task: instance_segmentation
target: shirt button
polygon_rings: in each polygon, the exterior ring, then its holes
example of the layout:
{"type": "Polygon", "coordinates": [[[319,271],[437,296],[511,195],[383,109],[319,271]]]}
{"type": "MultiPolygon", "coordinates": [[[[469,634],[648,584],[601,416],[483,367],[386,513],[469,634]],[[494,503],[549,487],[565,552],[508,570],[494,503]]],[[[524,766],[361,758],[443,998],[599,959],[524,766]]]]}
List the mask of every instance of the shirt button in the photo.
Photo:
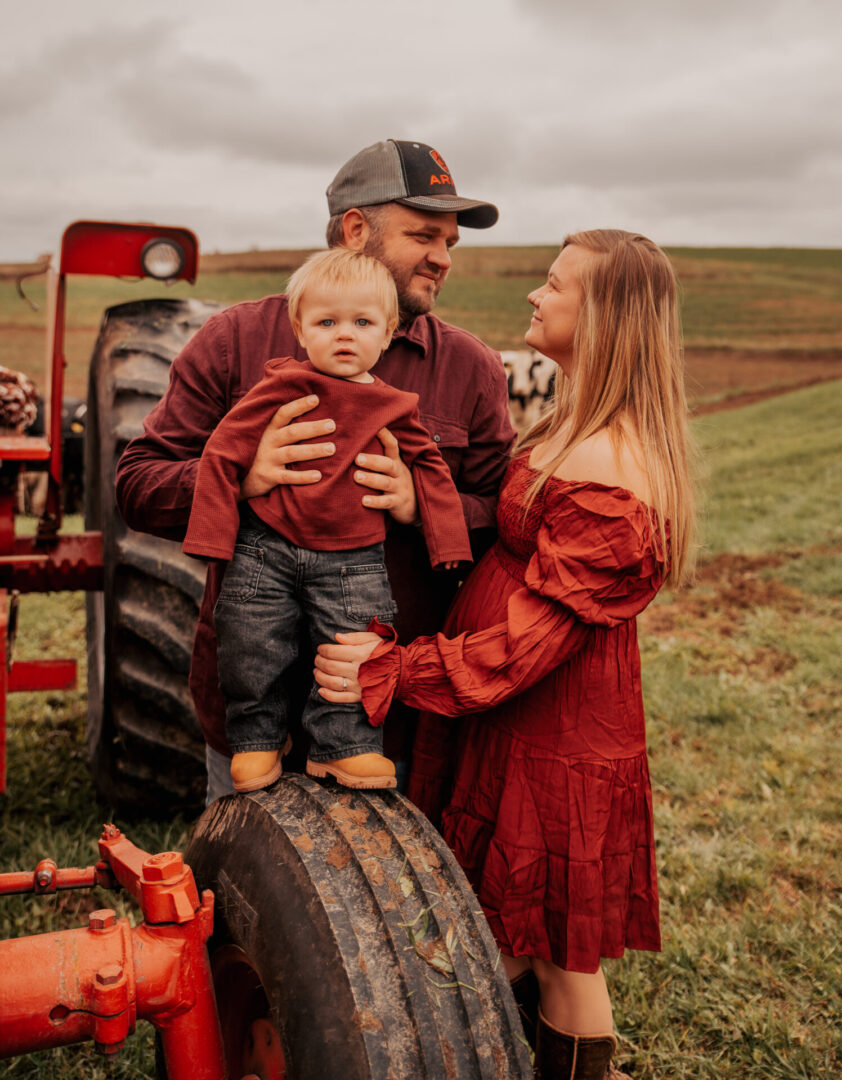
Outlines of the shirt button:
{"type": "Polygon", "coordinates": [[[433,435],[433,440],[437,443],[441,441],[441,436],[437,434],[433,435]]]}

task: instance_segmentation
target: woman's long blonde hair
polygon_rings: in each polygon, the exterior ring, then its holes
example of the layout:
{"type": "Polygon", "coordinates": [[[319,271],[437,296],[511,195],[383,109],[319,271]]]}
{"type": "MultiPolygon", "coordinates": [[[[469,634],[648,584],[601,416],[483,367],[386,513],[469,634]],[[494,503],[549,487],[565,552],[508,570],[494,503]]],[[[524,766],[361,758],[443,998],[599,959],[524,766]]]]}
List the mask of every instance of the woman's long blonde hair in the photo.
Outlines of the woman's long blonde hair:
{"type": "Polygon", "coordinates": [[[635,432],[642,448],[651,491],[650,503],[656,511],[668,568],[666,580],[677,585],[691,573],[695,520],[694,497],[690,463],[692,455],[684,387],[683,354],[674,271],[664,252],[649,239],[633,233],[608,229],[580,232],[566,237],[561,249],[574,244],[594,256],[584,263],[581,278],[583,301],[574,339],[574,366],[571,378],[557,371],[554,396],[546,412],[524,436],[518,448],[525,451],[564,432],[562,448],[543,465],[529,495],[530,502],[573,449],[592,434],[606,428],[617,447],[622,443],[626,424],[635,432]],[[665,536],[669,521],[669,544],[665,536]]]}

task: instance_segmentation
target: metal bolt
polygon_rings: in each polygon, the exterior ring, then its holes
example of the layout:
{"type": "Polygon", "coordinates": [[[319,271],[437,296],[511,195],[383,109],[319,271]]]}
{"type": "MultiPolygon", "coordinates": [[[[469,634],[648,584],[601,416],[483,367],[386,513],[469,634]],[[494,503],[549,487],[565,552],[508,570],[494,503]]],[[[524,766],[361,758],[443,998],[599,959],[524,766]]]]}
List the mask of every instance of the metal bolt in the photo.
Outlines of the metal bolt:
{"type": "Polygon", "coordinates": [[[96,972],[95,978],[97,983],[102,986],[108,986],[113,985],[119,982],[122,976],[122,970],[119,964],[110,964],[104,966],[96,972]]]}
{"type": "Polygon", "coordinates": [[[165,852],[150,857],[143,863],[142,870],[143,878],[148,882],[156,882],[170,880],[181,876],[184,869],[183,857],[177,852],[165,852]]]}
{"type": "Polygon", "coordinates": [[[52,859],[41,859],[36,866],[34,878],[36,888],[47,889],[55,883],[57,872],[57,867],[55,863],[52,859]]]}
{"type": "Polygon", "coordinates": [[[116,912],[112,909],[101,909],[90,913],[89,918],[89,929],[96,931],[104,930],[116,925],[117,919],[116,912]]]}

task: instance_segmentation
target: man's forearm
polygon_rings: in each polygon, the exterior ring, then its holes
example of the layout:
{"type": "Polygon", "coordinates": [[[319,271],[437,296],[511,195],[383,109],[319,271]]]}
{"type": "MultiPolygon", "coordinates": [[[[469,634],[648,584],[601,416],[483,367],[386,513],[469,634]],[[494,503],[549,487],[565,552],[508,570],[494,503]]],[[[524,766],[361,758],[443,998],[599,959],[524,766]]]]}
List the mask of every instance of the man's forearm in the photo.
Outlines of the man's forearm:
{"type": "Polygon", "coordinates": [[[116,478],[116,497],[118,509],[126,522],[133,529],[175,540],[183,539],[190,513],[199,458],[182,461],[168,461],[152,454],[142,438],[129,445],[118,464],[116,478]]]}

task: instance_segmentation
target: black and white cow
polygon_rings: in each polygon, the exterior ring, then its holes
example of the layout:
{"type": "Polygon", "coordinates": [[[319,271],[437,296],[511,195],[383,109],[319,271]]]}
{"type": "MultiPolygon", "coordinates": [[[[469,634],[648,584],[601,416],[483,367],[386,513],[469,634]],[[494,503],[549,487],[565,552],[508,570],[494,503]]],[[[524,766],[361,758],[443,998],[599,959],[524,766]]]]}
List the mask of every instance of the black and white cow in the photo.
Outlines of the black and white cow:
{"type": "Polygon", "coordinates": [[[530,349],[501,351],[501,356],[507,373],[510,410],[513,423],[519,434],[528,429],[539,417],[546,402],[552,394],[554,377],[557,365],[553,361],[530,349]]]}

